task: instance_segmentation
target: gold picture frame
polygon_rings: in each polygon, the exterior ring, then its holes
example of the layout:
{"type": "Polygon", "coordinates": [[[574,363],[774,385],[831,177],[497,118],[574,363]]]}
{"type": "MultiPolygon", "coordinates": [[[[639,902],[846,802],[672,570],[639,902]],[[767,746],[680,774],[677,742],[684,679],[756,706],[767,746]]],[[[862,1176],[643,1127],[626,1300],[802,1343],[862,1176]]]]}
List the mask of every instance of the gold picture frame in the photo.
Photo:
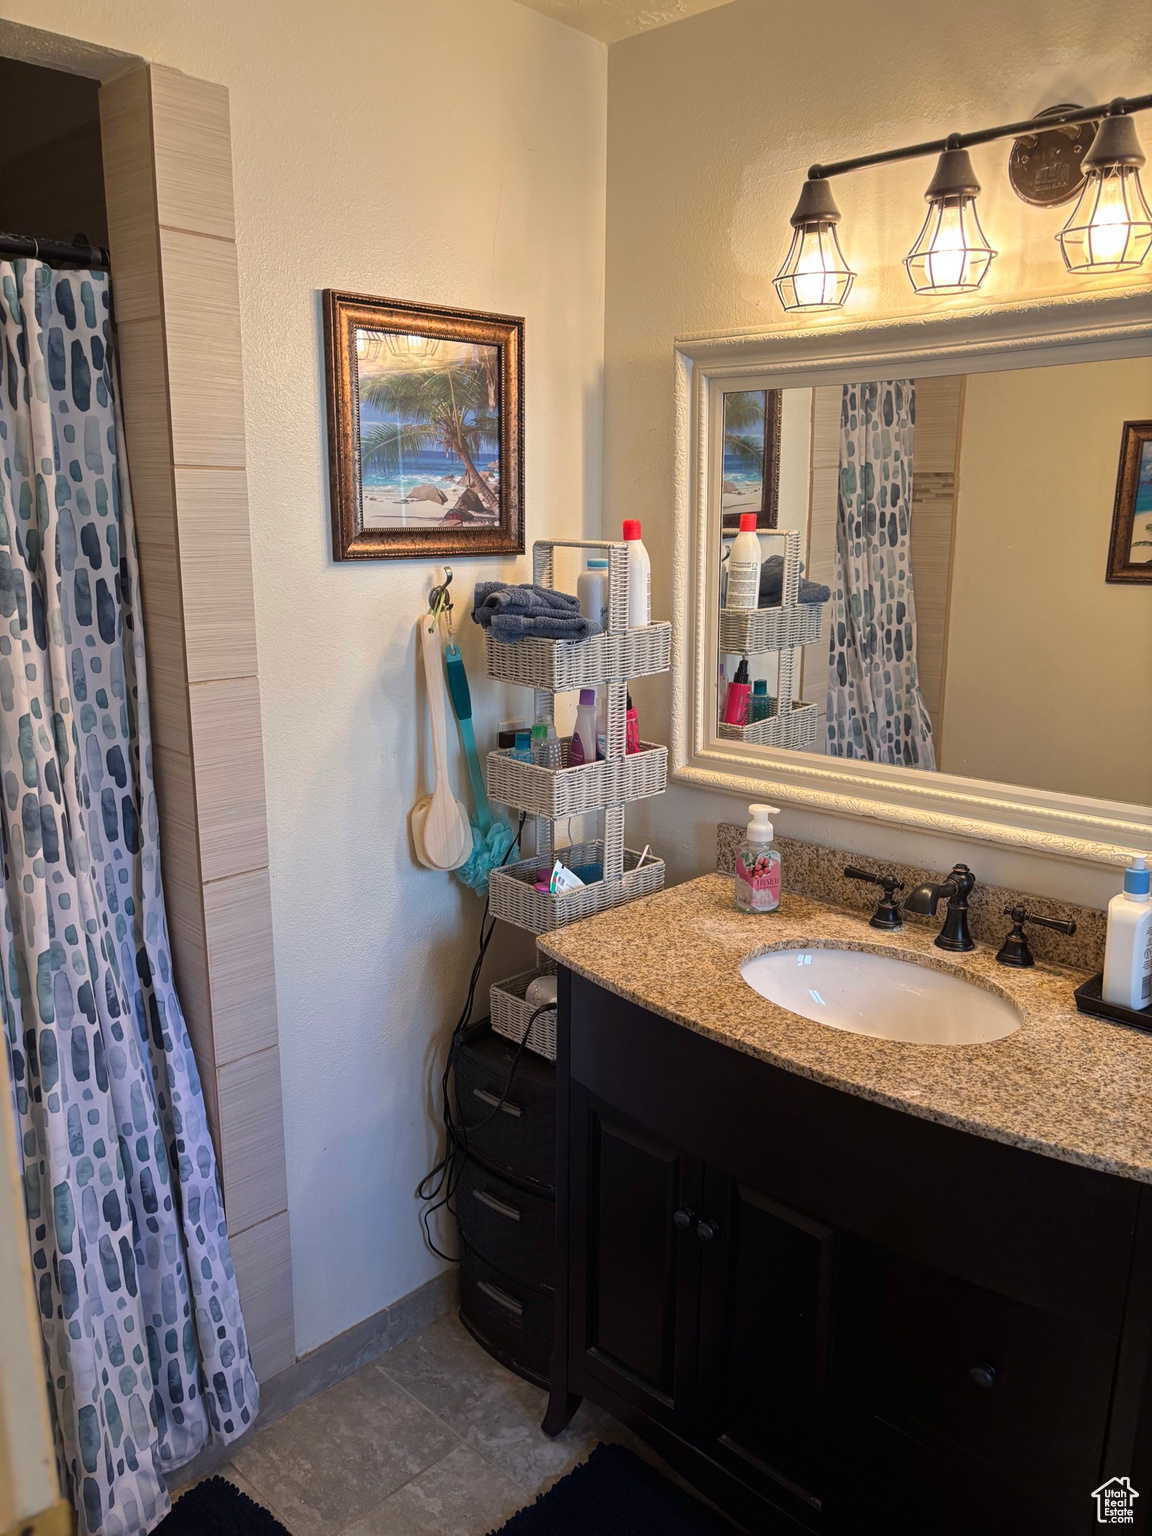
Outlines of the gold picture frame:
{"type": "Polygon", "coordinates": [[[337,561],[523,554],[524,318],[430,306],[327,289],[323,295],[333,558],[337,561]]]}

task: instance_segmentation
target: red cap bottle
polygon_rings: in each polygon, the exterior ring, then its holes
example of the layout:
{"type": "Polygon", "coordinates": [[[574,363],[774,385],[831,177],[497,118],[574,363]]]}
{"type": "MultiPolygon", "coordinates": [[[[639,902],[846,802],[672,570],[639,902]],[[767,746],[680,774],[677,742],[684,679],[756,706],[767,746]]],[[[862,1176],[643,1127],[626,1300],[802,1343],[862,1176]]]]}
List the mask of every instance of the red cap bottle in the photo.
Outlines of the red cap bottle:
{"type": "Polygon", "coordinates": [[[739,517],[739,532],[756,532],[757,528],[757,515],[754,511],[753,512],[741,513],[739,517]]]}
{"type": "Polygon", "coordinates": [[[632,519],[627,519],[623,521],[623,537],[624,541],[640,540],[642,535],[641,532],[641,524],[640,520],[632,519]]]}

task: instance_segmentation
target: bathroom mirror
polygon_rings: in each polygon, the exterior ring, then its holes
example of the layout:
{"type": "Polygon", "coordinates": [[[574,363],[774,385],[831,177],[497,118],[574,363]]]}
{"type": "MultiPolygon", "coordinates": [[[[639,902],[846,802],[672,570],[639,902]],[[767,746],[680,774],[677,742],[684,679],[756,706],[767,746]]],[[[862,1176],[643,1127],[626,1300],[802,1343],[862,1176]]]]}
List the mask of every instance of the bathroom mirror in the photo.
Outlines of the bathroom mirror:
{"type": "Polygon", "coordinates": [[[675,768],[682,778],[838,809],[1094,857],[1152,845],[1152,442],[1134,476],[1130,465],[1131,423],[1152,423],[1152,370],[1147,321],[1110,311],[1071,331],[1045,335],[1042,306],[1015,322],[968,322],[968,346],[957,345],[956,321],[810,335],[717,338],[679,344],[683,447],[680,493],[680,653],[686,677],[674,730],[675,768]],[[1124,530],[1128,573],[1147,563],[1149,581],[1109,579],[1114,526],[1124,530]],[[753,597],[746,563],[758,553],[762,562],[753,597]]]}

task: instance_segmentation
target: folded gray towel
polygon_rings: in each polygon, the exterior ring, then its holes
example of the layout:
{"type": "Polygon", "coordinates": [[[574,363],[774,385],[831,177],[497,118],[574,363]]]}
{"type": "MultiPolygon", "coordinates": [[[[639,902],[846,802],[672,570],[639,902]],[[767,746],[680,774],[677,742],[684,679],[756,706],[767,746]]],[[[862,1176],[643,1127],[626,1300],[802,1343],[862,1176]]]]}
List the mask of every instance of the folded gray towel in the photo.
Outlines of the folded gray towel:
{"type": "Polygon", "coordinates": [[[514,642],[526,638],[537,638],[570,641],[579,641],[601,632],[601,626],[578,613],[556,613],[547,612],[538,614],[494,613],[488,626],[495,638],[505,642],[514,642]]]}
{"type": "Polygon", "coordinates": [[[580,606],[578,597],[572,594],[531,584],[514,585],[498,582],[482,582],[477,584],[474,596],[473,619],[482,625],[487,626],[493,614],[541,615],[547,613],[567,615],[579,613],[580,606]]]}
{"type": "MultiPolygon", "coordinates": [[[[772,555],[762,563],[759,593],[759,607],[778,606],[782,603],[784,560],[783,555],[772,555]]],[[[831,594],[828,586],[809,581],[801,575],[798,600],[799,604],[817,604],[829,601],[831,594]]]]}
{"type": "Polygon", "coordinates": [[[491,631],[496,638],[506,642],[513,642],[530,637],[559,640],[578,641],[601,632],[601,626],[580,613],[578,596],[530,584],[512,585],[496,582],[481,582],[476,585],[472,616],[474,621],[491,631]]]}

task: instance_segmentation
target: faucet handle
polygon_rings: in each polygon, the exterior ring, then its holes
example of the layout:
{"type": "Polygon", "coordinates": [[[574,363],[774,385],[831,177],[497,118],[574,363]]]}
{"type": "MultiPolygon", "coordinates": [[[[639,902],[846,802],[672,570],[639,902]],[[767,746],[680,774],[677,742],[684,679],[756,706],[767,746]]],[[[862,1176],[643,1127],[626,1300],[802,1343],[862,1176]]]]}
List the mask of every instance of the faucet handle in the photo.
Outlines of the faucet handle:
{"type": "Polygon", "coordinates": [[[1016,968],[1027,968],[1035,964],[1024,930],[1024,924],[1029,923],[1058,931],[1070,936],[1076,933],[1076,923],[1072,920],[1060,920],[1029,913],[1022,905],[1003,909],[1005,915],[1012,919],[1012,927],[996,957],[998,963],[1016,968]]]}
{"type": "Polygon", "coordinates": [[[884,893],[869,923],[875,928],[891,931],[902,929],[903,924],[895,894],[904,888],[904,883],[892,875],[881,875],[853,865],[845,866],[843,873],[848,878],[874,884],[882,888],[884,893]]]}

